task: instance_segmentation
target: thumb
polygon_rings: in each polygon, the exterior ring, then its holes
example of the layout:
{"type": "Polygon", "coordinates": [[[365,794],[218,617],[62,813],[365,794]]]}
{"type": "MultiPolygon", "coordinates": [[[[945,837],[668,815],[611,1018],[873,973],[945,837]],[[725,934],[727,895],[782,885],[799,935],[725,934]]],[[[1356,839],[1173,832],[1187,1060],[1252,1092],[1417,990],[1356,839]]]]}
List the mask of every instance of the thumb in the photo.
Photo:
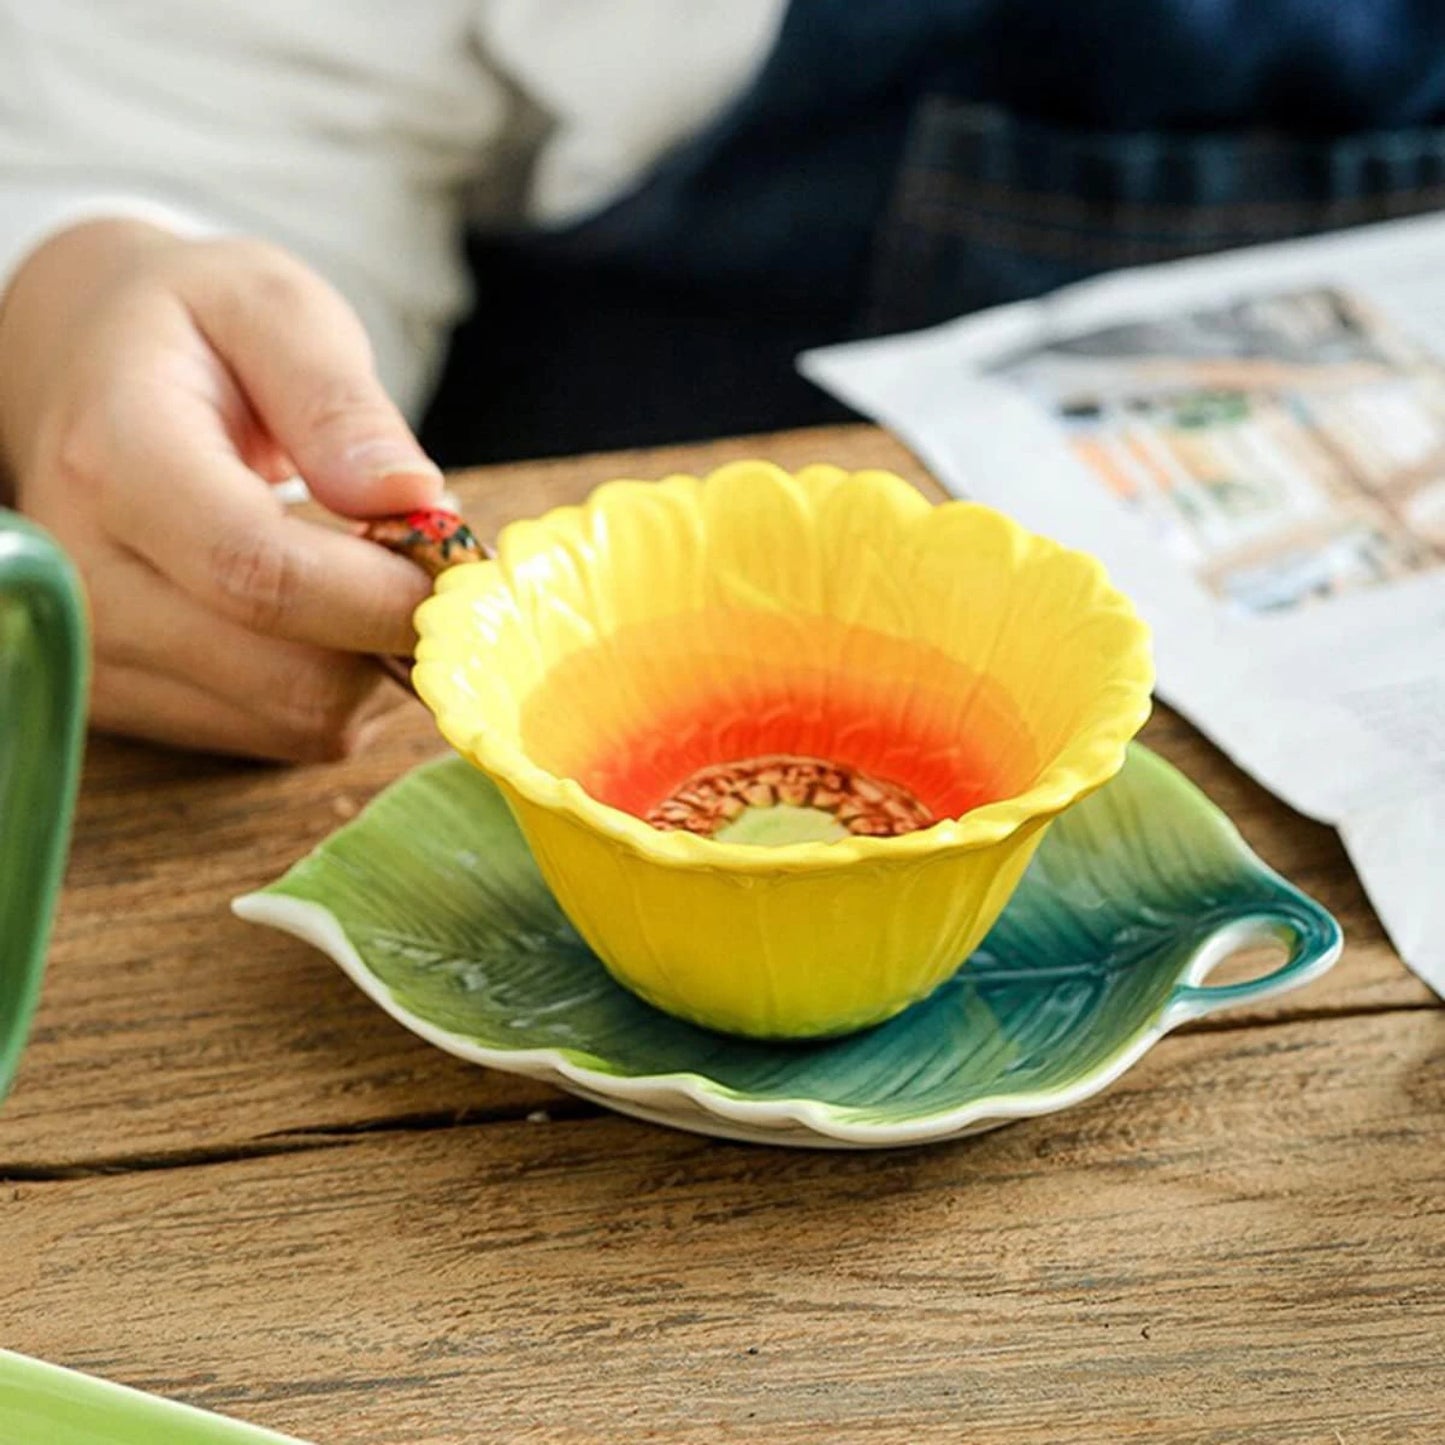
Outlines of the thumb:
{"type": "Polygon", "coordinates": [[[356,314],[332,288],[297,261],[267,246],[239,243],[240,259],[215,277],[196,316],[213,347],[233,371],[260,421],[290,458],[318,501],[340,515],[365,518],[437,505],[443,488],[441,471],[428,458],[374,373],[370,344],[356,314]]]}

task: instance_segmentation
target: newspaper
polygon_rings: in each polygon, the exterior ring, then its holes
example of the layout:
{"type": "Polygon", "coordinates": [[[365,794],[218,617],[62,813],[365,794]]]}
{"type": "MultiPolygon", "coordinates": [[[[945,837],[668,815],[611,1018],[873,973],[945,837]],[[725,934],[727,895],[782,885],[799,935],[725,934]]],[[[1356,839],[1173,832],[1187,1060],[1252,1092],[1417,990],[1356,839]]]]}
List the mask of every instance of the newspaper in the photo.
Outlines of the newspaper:
{"type": "Polygon", "coordinates": [[[803,374],[904,438],[950,490],[1001,508],[1036,530],[1098,555],[1154,628],[1160,693],[1262,783],[1301,812],[1337,826],[1374,905],[1403,958],[1445,997],[1445,217],[1430,217],[1115,274],[918,333],[808,352],[798,361],[803,374]]]}

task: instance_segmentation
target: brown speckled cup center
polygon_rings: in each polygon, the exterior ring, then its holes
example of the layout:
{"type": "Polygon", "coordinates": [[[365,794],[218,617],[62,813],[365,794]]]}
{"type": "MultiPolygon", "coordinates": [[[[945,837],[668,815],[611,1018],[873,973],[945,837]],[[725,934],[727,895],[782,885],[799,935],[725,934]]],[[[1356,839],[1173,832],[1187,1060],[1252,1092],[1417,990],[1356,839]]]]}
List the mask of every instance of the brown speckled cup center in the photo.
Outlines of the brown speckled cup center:
{"type": "Polygon", "coordinates": [[[844,831],[855,835],[881,837],[896,836],[932,826],[938,819],[905,788],[816,758],[787,755],[770,755],[700,768],[645,816],[655,828],[712,837],[750,809],[790,808],[807,809],[830,815],[844,831]]]}

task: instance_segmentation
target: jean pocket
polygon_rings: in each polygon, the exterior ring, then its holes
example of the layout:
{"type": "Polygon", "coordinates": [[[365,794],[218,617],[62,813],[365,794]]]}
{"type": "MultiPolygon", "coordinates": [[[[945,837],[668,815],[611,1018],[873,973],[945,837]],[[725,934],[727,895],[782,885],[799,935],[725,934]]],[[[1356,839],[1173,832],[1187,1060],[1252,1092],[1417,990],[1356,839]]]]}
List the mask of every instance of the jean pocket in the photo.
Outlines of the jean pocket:
{"type": "Polygon", "coordinates": [[[1263,132],[1181,133],[1071,131],[1022,120],[992,107],[930,96],[915,115],[890,207],[881,229],[863,327],[873,334],[927,325],[982,307],[1029,297],[1100,272],[1433,211],[1445,204],[1445,127],[1363,133],[1333,139],[1263,132]]]}

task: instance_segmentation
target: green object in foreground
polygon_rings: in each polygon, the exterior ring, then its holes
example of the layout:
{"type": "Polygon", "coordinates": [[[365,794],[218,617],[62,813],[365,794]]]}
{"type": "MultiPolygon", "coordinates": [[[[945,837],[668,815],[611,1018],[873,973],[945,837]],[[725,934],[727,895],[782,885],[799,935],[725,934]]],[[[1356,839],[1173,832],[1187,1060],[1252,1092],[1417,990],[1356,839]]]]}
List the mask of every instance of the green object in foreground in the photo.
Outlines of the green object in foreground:
{"type": "Polygon", "coordinates": [[[305,1445],[295,1439],[0,1349],[0,1440],[7,1445],[305,1445]]]}
{"type": "Polygon", "coordinates": [[[83,743],[87,660],[87,630],[78,581],[66,557],[45,533],[15,514],[0,511],[0,1101],[11,1085],[38,995],[56,897],[63,872],[83,743]]]}
{"type": "Polygon", "coordinates": [[[1340,932],[1330,914],[1259,862],[1224,815],[1167,763],[1135,744],[1120,775],[1058,818],[993,930],[951,981],[897,1017],[863,1033],[807,1045],[761,1043],[714,1034],[659,1013],[615,983],[562,916],[495,786],[459,758],[425,766],[398,782],[269,888],[234,905],[242,917],[288,930],[322,947],[382,1006],[425,1039],[474,1062],[546,1080],[629,1113],[704,1132],[785,1144],[875,1147],[942,1139],[1069,1106],[1104,1087],[1173,1026],[1223,1008],[1261,999],[1317,978],[1339,956],[1340,932]],[[1262,979],[1210,987],[1203,978],[1223,956],[1264,939],[1282,945],[1283,961],[1262,979]]]}

